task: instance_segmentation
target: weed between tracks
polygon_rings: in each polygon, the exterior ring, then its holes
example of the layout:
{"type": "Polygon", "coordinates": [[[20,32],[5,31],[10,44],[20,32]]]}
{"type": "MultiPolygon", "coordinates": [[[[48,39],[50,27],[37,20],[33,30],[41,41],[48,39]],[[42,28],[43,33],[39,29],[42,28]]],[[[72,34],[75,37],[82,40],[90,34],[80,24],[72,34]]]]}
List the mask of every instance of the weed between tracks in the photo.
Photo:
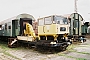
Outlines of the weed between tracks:
{"type": "Polygon", "coordinates": [[[78,46],[80,45],[76,44],[78,45],[75,44],[71,44],[73,45],[68,46],[66,51],[59,53],[57,54],[60,56],[64,56],[68,58],[73,58],[77,60],[88,60],[84,58],[79,58],[71,56],[66,55],[71,52],[76,52],[77,53],[90,55],[90,53],[82,52],[78,52],[75,50],[73,49],[78,46]]]}
{"type": "Polygon", "coordinates": [[[12,49],[8,48],[7,43],[5,42],[0,41],[0,49],[1,51],[0,52],[5,54],[6,55],[19,60],[22,60],[14,56],[7,52],[7,51],[12,49]]]}
{"type": "Polygon", "coordinates": [[[73,58],[77,60],[88,60],[84,58],[79,58],[71,56],[69,56],[65,54],[59,53],[61,54],[57,54],[60,56],[64,56],[68,58],[73,58]]]}

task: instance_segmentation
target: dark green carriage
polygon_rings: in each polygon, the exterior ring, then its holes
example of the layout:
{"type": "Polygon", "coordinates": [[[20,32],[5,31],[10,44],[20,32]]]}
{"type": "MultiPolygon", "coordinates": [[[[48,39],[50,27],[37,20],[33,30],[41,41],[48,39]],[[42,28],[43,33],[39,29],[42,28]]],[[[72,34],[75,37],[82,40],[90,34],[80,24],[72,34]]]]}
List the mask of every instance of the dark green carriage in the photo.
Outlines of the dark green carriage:
{"type": "Polygon", "coordinates": [[[15,37],[22,34],[21,32],[23,28],[21,27],[23,27],[23,23],[25,20],[31,22],[31,25],[33,20],[34,21],[35,21],[34,17],[32,15],[26,14],[21,14],[19,15],[6,20],[0,22],[1,29],[0,32],[0,38],[3,39],[3,38],[7,39],[9,37],[15,37]],[[32,21],[30,21],[31,19],[32,21]],[[22,23],[21,24],[21,22],[22,22],[22,23]]]}

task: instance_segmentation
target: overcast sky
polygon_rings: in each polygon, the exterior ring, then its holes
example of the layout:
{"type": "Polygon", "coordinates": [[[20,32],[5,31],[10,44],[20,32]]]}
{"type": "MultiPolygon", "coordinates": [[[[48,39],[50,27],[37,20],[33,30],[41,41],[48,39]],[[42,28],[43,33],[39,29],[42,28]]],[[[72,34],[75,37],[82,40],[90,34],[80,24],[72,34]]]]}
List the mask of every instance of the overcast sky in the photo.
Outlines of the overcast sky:
{"type": "MultiPolygon", "coordinates": [[[[18,15],[22,13],[27,13],[34,16],[36,20],[38,17],[39,19],[39,15],[41,17],[50,15],[55,14],[63,15],[68,14],[70,14],[74,12],[74,0],[0,0],[0,21],[4,20],[11,17],[18,15]]],[[[87,13],[90,13],[90,0],[78,0],[77,3],[78,9],[78,13],[80,13],[83,17],[85,21],[89,21],[90,19],[90,14],[87,13]]]]}

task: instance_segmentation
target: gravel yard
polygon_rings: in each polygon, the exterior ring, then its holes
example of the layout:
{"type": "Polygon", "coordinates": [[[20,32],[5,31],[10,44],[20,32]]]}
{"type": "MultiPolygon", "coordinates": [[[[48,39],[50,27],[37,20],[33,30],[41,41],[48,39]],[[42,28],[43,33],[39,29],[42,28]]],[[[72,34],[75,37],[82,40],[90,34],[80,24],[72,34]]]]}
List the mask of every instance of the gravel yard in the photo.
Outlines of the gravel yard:
{"type": "Polygon", "coordinates": [[[0,60],[90,60],[90,39],[87,39],[87,41],[83,43],[73,44],[68,47],[66,51],[60,52],[56,53],[58,52],[52,53],[42,53],[38,51],[33,48],[32,49],[23,47],[13,48],[9,48],[8,49],[7,44],[3,43],[0,43],[0,60]]]}

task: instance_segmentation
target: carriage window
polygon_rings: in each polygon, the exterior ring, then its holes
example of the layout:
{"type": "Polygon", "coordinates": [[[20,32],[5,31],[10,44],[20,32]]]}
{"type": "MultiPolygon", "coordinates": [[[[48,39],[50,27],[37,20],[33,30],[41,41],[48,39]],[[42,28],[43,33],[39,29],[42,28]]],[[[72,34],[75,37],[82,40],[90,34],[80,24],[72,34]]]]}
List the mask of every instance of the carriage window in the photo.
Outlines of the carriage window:
{"type": "Polygon", "coordinates": [[[5,31],[7,28],[7,24],[5,24],[5,31]]]}
{"type": "Polygon", "coordinates": [[[11,29],[11,26],[8,26],[8,29],[11,29]]]}
{"type": "Polygon", "coordinates": [[[2,25],[0,25],[0,30],[2,30],[2,25]]]}
{"type": "Polygon", "coordinates": [[[11,29],[11,22],[8,22],[8,29],[11,29]]]}
{"type": "Polygon", "coordinates": [[[45,24],[52,24],[52,21],[51,17],[46,17],[45,20],[45,24]]]}
{"type": "Polygon", "coordinates": [[[73,23],[75,23],[76,28],[78,28],[78,20],[77,20],[73,23]]]}
{"type": "Polygon", "coordinates": [[[6,25],[2,25],[2,30],[4,30],[5,26],[6,25]]]}
{"type": "Polygon", "coordinates": [[[39,19],[38,22],[39,22],[39,26],[42,25],[44,25],[44,19],[39,19]]]}

